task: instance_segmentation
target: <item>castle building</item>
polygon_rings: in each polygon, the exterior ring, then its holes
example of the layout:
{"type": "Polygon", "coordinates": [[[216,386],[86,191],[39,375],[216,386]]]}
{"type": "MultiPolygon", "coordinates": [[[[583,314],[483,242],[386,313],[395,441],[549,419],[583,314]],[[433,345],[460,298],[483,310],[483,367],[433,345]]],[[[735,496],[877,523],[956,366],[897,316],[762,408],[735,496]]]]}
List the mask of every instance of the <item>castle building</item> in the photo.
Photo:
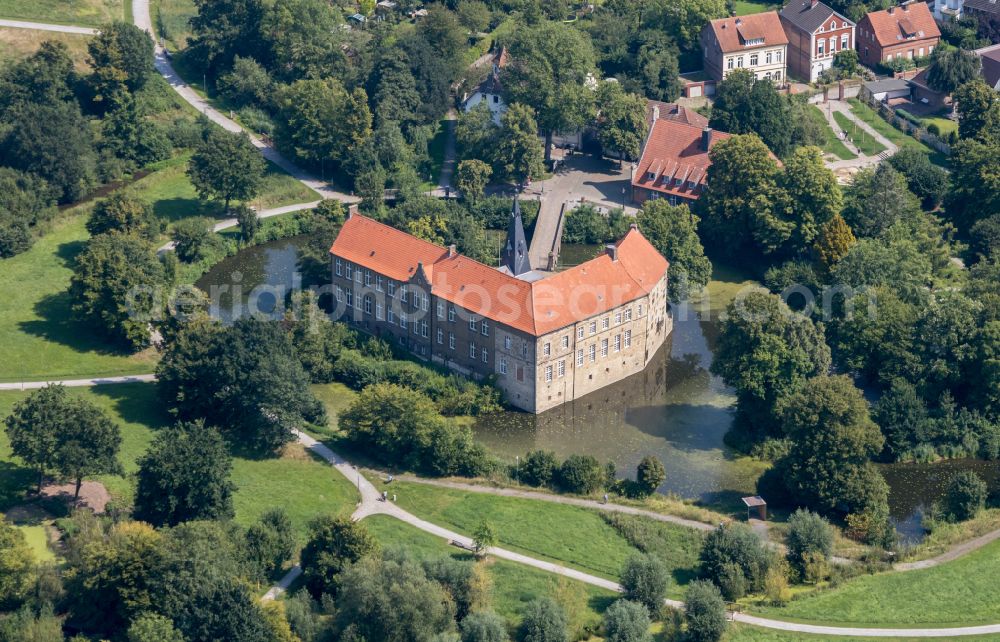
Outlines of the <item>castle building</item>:
{"type": "Polygon", "coordinates": [[[667,262],[634,226],[618,243],[608,245],[602,255],[557,274],[531,270],[519,207],[515,201],[499,269],[458,254],[454,246],[443,248],[356,213],[350,214],[331,247],[332,288],[336,304],[335,315],[357,328],[398,345],[418,357],[479,380],[492,375],[510,405],[537,414],[644,370],[673,328],[667,301],[667,262]]]}

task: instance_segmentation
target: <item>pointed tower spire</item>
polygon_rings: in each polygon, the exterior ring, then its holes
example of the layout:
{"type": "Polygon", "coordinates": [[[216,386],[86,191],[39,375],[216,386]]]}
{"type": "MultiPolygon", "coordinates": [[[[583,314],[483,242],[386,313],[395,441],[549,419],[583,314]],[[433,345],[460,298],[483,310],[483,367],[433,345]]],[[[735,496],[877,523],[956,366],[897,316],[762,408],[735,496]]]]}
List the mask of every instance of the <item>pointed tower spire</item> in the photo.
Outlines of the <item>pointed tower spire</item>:
{"type": "Polygon", "coordinates": [[[506,242],[501,255],[501,267],[505,267],[512,275],[518,276],[532,270],[528,256],[528,250],[524,232],[519,199],[515,193],[513,209],[510,217],[506,242]]]}

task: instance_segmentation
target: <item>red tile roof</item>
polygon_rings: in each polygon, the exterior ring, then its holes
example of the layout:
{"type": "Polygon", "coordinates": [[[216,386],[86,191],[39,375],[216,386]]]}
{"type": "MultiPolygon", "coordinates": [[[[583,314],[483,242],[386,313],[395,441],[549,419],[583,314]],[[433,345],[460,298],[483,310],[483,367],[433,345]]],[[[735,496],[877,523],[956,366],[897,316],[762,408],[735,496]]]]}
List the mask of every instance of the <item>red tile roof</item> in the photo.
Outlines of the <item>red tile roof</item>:
{"type": "Polygon", "coordinates": [[[651,127],[656,120],[663,118],[682,122],[700,127],[704,127],[708,126],[708,119],[694,110],[676,103],[668,103],[660,101],[651,100],[647,100],[646,111],[646,118],[647,126],[651,127]],[[658,109],[657,117],[654,119],[654,112],[658,109]]]}
{"type": "Polygon", "coordinates": [[[915,40],[929,38],[938,38],[942,35],[927,4],[923,2],[911,2],[888,10],[869,12],[861,21],[867,22],[880,45],[884,47],[903,43],[909,40],[915,40]]]}
{"type": "Polygon", "coordinates": [[[709,26],[712,30],[723,53],[733,53],[756,47],[788,44],[788,40],[776,10],[750,15],[712,20],[709,26]],[[745,43],[763,38],[763,43],[756,45],[749,45],[745,43]]]}
{"type": "Polygon", "coordinates": [[[346,221],[331,248],[330,253],[398,281],[408,282],[421,267],[431,284],[431,293],[476,314],[535,336],[546,334],[649,294],[666,272],[669,264],[635,227],[616,244],[618,260],[614,260],[606,253],[580,265],[533,282],[524,281],[457,253],[450,256],[447,250],[364,216],[355,214],[346,221]]]}
{"type": "MultiPolygon", "coordinates": [[[[704,128],[669,119],[659,119],[651,128],[641,157],[632,180],[633,186],[692,199],[698,198],[700,188],[704,186],[707,169],[711,164],[708,152],[702,145],[704,128]],[[683,185],[676,185],[676,178],[683,178],[683,185]],[[696,190],[689,187],[689,182],[695,182],[696,190]]],[[[719,141],[731,137],[727,132],[711,131],[710,148],[719,141]]]]}

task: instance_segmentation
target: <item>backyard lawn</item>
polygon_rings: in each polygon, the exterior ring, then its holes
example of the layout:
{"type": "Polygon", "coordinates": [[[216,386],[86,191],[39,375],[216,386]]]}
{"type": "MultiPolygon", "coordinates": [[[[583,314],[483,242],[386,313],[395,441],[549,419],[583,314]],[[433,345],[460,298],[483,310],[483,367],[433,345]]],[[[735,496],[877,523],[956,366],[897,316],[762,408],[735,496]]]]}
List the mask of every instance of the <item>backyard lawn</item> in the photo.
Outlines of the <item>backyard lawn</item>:
{"type": "Polygon", "coordinates": [[[810,105],[806,112],[821,128],[824,138],[822,149],[825,153],[832,154],[843,160],[848,160],[857,158],[838,137],[831,127],[819,108],[814,105],[810,105]]]}
{"type": "MultiPolygon", "coordinates": [[[[493,581],[493,609],[512,624],[519,622],[521,613],[526,605],[539,596],[552,594],[556,586],[558,576],[530,567],[501,559],[490,559],[488,568],[493,581]]],[[[367,518],[364,523],[379,540],[384,548],[403,548],[419,559],[433,559],[448,555],[460,559],[472,559],[470,554],[450,546],[442,540],[388,516],[378,515],[367,518]]],[[[582,620],[593,627],[599,624],[601,613],[615,600],[615,593],[571,580],[565,580],[569,586],[587,595],[587,608],[582,620]]]]}
{"type": "MultiPolygon", "coordinates": [[[[236,487],[234,495],[235,521],[246,526],[268,509],[280,506],[286,510],[296,530],[300,544],[304,544],[309,521],[321,514],[343,514],[352,512],[357,501],[357,494],[352,484],[332,468],[297,445],[292,445],[279,457],[256,459],[234,457],[231,478],[236,487]]],[[[119,458],[127,476],[103,476],[98,478],[109,490],[113,497],[130,498],[133,481],[126,477],[137,470],[136,461],[146,450],[158,430],[170,424],[171,419],[161,408],[155,384],[126,384],[69,389],[70,394],[82,396],[103,408],[121,428],[123,440],[119,458]]],[[[0,431],[0,512],[23,501],[26,491],[33,489],[35,475],[12,457],[5,431],[0,431]]],[[[26,397],[29,392],[0,392],[0,420],[9,415],[15,403],[26,397]]]]}
{"type": "Polygon", "coordinates": [[[36,52],[44,41],[55,41],[64,43],[67,47],[70,56],[74,62],[75,70],[82,73],[90,70],[87,61],[87,46],[91,37],[86,35],[72,34],[15,28],[0,27],[0,67],[14,61],[22,59],[36,52]]]}
{"type": "Polygon", "coordinates": [[[942,136],[947,136],[953,131],[957,131],[958,127],[957,121],[946,117],[938,116],[929,116],[921,118],[921,122],[925,128],[932,124],[936,124],[942,136]]]}
{"type": "Polygon", "coordinates": [[[846,131],[849,138],[859,150],[863,154],[867,156],[876,156],[886,151],[886,147],[876,140],[866,131],[860,127],[844,114],[840,112],[834,112],[833,117],[842,130],[846,131]]]}
{"type": "Polygon", "coordinates": [[[759,2],[748,0],[737,0],[734,4],[735,8],[735,16],[741,16],[775,10],[782,8],[780,3],[759,2]]]}
{"type": "Polygon", "coordinates": [[[0,0],[0,18],[82,26],[98,26],[116,19],[121,20],[125,19],[125,4],[132,0],[0,0]]]}
{"type": "Polygon", "coordinates": [[[853,579],[836,588],[801,596],[782,608],[762,607],[754,610],[775,618],[847,625],[938,627],[986,624],[1000,622],[997,607],[1000,602],[1000,584],[995,580],[1000,572],[1000,540],[973,553],[937,567],[901,573],[886,573],[853,579]]]}
{"type": "Polygon", "coordinates": [[[948,167],[948,159],[946,155],[936,151],[899,130],[884,120],[868,106],[855,98],[850,98],[848,102],[853,113],[887,139],[899,146],[915,147],[928,155],[933,163],[944,167],[948,167]]]}

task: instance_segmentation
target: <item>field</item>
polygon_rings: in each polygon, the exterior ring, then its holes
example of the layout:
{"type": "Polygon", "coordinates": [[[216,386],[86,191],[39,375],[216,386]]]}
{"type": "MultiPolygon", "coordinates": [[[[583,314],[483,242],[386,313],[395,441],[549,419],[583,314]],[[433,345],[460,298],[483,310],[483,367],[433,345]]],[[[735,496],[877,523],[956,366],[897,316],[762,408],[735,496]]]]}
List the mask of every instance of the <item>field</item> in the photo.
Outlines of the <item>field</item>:
{"type": "Polygon", "coordinates": [[[822,149],[825,153],[832,154],[843,160],[848,160],[857,158],[838,137],[831,127],[819,108],[811,104],[807,110],[807,114],[822,127],[824,138],[822,149]]]}
{"type": "Polygon", "coordinates": [[[186,48],[191,32],[188,20],[197,13],[193,0],[153,0],[151,8],[154,27],[158,37],[164,40],[168,48],[172,51],[178,51],[186,48]]]}
{"type": "Polygon", "coordinates": [[[932,568],[902,573],[889,573],[855,578],[837,588],[802,596],[782,608],[759,608],[760,613],[782,619],[850,625],[945,627],[997,623],[997,605],[1000,601],[1000,585],[995,581],[1000,569],[1000,540],[957,560],[932,568]]]}
{"type": "Polygon", "coordinates": [[[933,163],[945,167],[949,166],[947,156],[934,150],[892,126],[884,120],[868,106],[856,99],[856,97],[848,100],[851,110],[856,116],[869,125],[884,137],[898,146],[904,146],[915,147],[928,155],[933,163]]]}
{"type": "MultiPolygon", "coordinates": [[[[280,458],[256,459],[234,457],[232,479],[237,488],[233,496],[237,523],[249,524],[263,512],[274,507],[284,507],[292,521],[301,543],[305,541],[308,522],[317,515],[329,513],[339,514],[352,512],[358,497],[353,485],[328,465],[296,445],[291,445],[280,458]]],[[[103,408],[121,428],[123,441],[119,457],[127,476],[103,476],[98,478],[115,497],[127,499],[131,496],[133,482],[127,475],[137,470],[136,460],[145,452],[158,430],[169,424],[171,420],[161,409],[154,384],[128,384],[124,385],[69,389],[71,394],[84,397],[103,408]]],[[[35,477],[33,473],[12,457],[5,432],[0,431],[0,513],[23,500],[26,492],[32,489],[35,477]]],[[[27,396],[28,392],[1,392],[0,397],[0,418],[8,416],[15,403],[27,396]]]]}
{"type": "Polygon", "coordinates": [[[39,22],[85,26],[98,26],[116,19],[121,20],[125,19],[125,4],[131,0],[0,0],[0,18],[34,21],[39,22]]]}
{"type": "MultiPolygon", "coordinates": [[[[490,575],[493,581],[493,609],[512,624],[517,623],[525,606],[534,599],[542,595],[551,595],[556,587],[557,578],[553,574],[505,560],[492,559],[488,561],[490,575]]],[[[373,532],[385,548],[403,548],[416,557],[422,559],[433,559],[448,555],[461,559],[471,559],[470,554],[449,546],[442,540],[388,516],[377,516],[366,518],[363,523],[373,532]]],[[[567,579],[567,584],[571,589],[586,594],[587,608],[581,620],[594,627],[600,620],[600,615],[615,599],[614,593],[567,579]]]]}
{"type": "MultiPolygon", "coordinates": [[[[394,482],[385,489],[397,495],[399,505],[420,517],[470,536],[484,518],[497,529],[499,544],[506,548],[573,567],[605,578],[616,579],[627,558],[637,551],[614,528],[607,524],[597,512],[577,507],[530,500],[459,491],[403,482],[394,482]]],[[[676,579],[669,592],[673,596],[679,596],[681,591],[677,583],[688,581],[696,561],[698,546],[691,543],[699,538],[698,534],[683,527],[661,524],[663,538],[662,547],[672,553],[661,555],[676,579]]]]}
{"type": "Polygon", "coordinates": [[[28,56],[37,51],[44,41],[55,41],[65,43],[78,73],[90,70],[87,61],[87,46],[91,36],[15,28],[0,27],[0,67],[28,56]]]}
{"type": "Polygon", "coordinates": [[[859,150],[863,154],[867,156],[876,156],[887,150],[886,147],[876,140],[866,131],[859,127],[849,118],[844,114],[840,112],[834,112],[833,117],[842,130],[846,131],[849,138],[859,150]]]}

